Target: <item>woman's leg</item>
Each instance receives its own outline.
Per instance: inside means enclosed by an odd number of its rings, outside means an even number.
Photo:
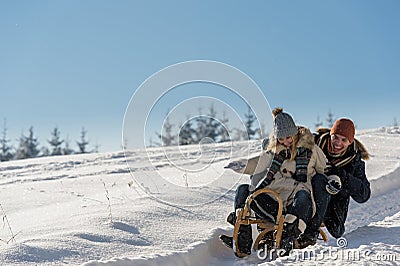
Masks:
[[[250,205],[250,208],[255,212],[256,216],[265,219],[270,220],[270,221],[275,223],[276,221],[278,211],[279,203],[270,196],[269,195],[264,193],[259,195],[255,198],[254,199]]]
[[[305,231],[306,227],[306,223],[310,221],[312,214],[312,203],[311,196],[309,192],[304,190],[299,190],[296,194],[294,198],[293,203],[287,207],[287,211],[285,217],[284,230],[282,236],[281,247],[287,251],[283,255],[288,255],[290,251],[294,248],[294,241]]]

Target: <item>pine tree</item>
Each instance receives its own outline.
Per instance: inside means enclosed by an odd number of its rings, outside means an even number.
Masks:
[[[330,128],[333,126],[335,118],[334,120],[334,116],[330,110],[329,109],[327,120],[326,118],[327,124],[327,126]]]
[[[246,132],[244,132],[244,139],[253,139],[257,132],[257,129],[253,129],[253,124],[256,120],[256,118],[250,107],[249,105],[247,114],[245,114],[245,124]]]
[[[51,146],[52,148],[51,155],[62,155],[62,152],[61,145],[64,141],[65,140],[60,140],[60,132],[58,128],[56,126],[53,131],[51,133],[51,139],[47,141]]]
[[[64,148],[62,150],[62,154],[65,155],[69,155],[74,153],[74,150],[70,148],[70,142],[68,136],[67,137],[64,143],[65,143]]]
[[[210,105],[209,110],[209,112],[206,119],[205,120],[205,133],[203,137],[207,137],[215,141],[217,141],[218,135],[218,128],[220,127],[220,123],[217,121],[216,116],[217,118],[217,113],[213,105]]]
[[[194,139],[194,143],[199,143],[205,138],[210,138],[216,142],[220,142],[222,137],[221,135],[223,126],[217,117],[217,113],[213,105],[210,105],[208,115],[203,115],[200,107],[199,110],[199,114],[195,120]]]
[[[183,125],[181,127],[179,133],[179,145],[187,145],[194,144],[195,142],[194,138],[195,130],[193,129],[192,120],[187,117],[187,119]]]
[[[230,140],[230,138],[228,130],[229,127],[228,126],[229,119],[226,117],[226,113],[224,110],[223,115],[223,116],[221,120],[221,123],[218,129],[218,134],[220,138],[220,142],[225,142]]]
[[[34,158],[38,156],[39,152],[38,147],[38,143],[37,138],[34,137],[33,129],[32,125],[29,130],[29,135],[27,136],[21,135],[20,139],[19,146],[15,155],[15,158],[18,159]]]
[[[102,145],[98,144],[97,140],[96,143],[97,144],[95,144],[93,152],[98,153],[99,153],[99,150],[101,146]]]
[[[34,158],[38,156],[39,155],[39,151],[38,147],[39,143],[37,139],[37,138],[34,137],[33,129],[32,125],[29,130],[28,143],[29,150],[31,157],[29,158]]]
[[[202,114],[202,110],[201,106],[198,110],[199,112],[198,116],[195,119],[195,132],[194,143],[200,143],[203,138],[207,135],[207,121],[206,117]]]
[[[19,139],[19,145],[14,156],[16,160],[17,159],[22,159],[29,158],[28,155],[27,143],[26,138],[22,133]]]
[[[79,153],[87,153],[88,151],[87,152],[86,148],[89,143],[86,139],[86,135],[87,131],[85,131],[84,126],[81,131],[81,138],[80,142],[76,142],[78,146],[79,150],[78,154]]]
[[[9,145],[10,140],[7,138],[7,134],[6,119],[4,119],[3,130],[2,134],[2,138],[0,140],[0,161],[8,161],[12,159],[13,157],[12,151],[12,147],[13,146]]]
[[[321,120],[320,122],[320,117],[318,114],[317,118],[317,122],[314,124],[316,129],[320,128],[320,126],[321,128],[323,124]]]
[[[172,129],[174,125],[170,123],[169,118],[167,117],[164,122],[162,132],[163,130],[162,134],[156,133],[157,134],[161,141],[163,146],[170,146],[175,144],[174,137],[172,133]]]

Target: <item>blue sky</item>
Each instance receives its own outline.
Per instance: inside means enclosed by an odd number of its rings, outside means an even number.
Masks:
[[[0,1],[0,87],[1,93],[0,118],[7,118],[8,136],[16,147],[16,139],[32,125],[41,145],[45,145],[53,128],[58,125],[63,137],[67,135],[72,142],[78,139],[82,125],[86,128],[92,146],[99,143],[101,152],[121,149],[122,124],[125,110],[135,90],[152,74],[172,64],[190,60],[214,60],[231,65],[243,71],[257,83],[265,95],[271,107],[280,106],[293,115],[297,123],[313,127],[318,115],[323,119],[330,109],[336,117],[346,116],[352,118],[359,129],[387,126],[400,117],[400,50],[400,16],[400,2],[395,0],[379,1],[195,1],[44,1]]]

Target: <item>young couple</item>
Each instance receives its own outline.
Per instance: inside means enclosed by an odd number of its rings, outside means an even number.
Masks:
[[[235,211],[228,215],[227,221],[234,225],[236,220],[236,208],[243,208],[248,195],[258,190],[266,187],[279,193],[283,201],[285,220],[281,243],[281,248],[285,249],[287,254],[294,248],[303,248],[316,243],[320,227],[323,222],[332,237],[338,238],[342,236],[345,230],[344,224],[346,220],[350,197],[359,203],[366,202],[370,196],[370,184],[366,177],[364,160],[368,160],[368,153],[363,145],[354,138],[355,132],[354,124],[350,119],[342,118],[337,120],[331,129],[323,128],[318,130],[314,135],[306,127],[296,126],[291,116],[280,108],[275,108],[273,112],[274,122],[274,130],[269,139],[263,143],[263,151],[259,156],[246,160],[232,162],[225,168],[231,168],[237,172],[251,175],[249,184],[242,184],[237,188],[234,205]],[[253,200],[250,206],[257,217],[275,221],[279,203],[266,194],[261,194]],[[251,225],[241,225],[238,234],[238,244],[240,251],[251,254],[252,236]],[[232,236],[220,235],[221,240],[229,247],[233,246]],[[266,239],[273,237],[267,234]]]

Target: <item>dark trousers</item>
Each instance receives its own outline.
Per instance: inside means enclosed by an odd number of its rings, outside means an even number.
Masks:
[[[296,194],[293,201],[290,205],[286,207],[286,211],[285,214],[292,214],[300,219],[302,219],[305,223],[309,223],[312,215],[312,203],[311,196],[308,191],[303,190],[299,190]],[[276,218],[278,210],[279,205],[277,201],[267,194],[260,194],[251,202],[250,208],[255,212],[256,216],[265,219],[276,222]],[[236,193],[234,205],[235,210],[238,208],[243,208],[246,200],[250,193],[249,190],[249,185],[243,184],[237,188]]]
[[[251,225],[240,225],[238,235],[238,243],[239,249],[243,252],[248,252],[250,255],[251,246],[253,241],[252,238],[252,230]],[[238,186],[236,190],[234,205],[235,213],[237,208],[244,208],[245,202],[250,193],[249,190],[249,185],[247,184],[243,184]]]
[[[327,192],[326,187],[328,180],[326,176],[321,174],[316,174],[312,179],[312,183],[314,200],[316,205],[316,212],[309,223],[307,223],[306,233],[312,235],[316,235],[319,233],[319,229],[324,219],[327,209],[329,203],[332,196]]]
[[[300,190],[295,194],[293,202],[288,206],[287,207],[286,214],[291,214],[302,220],[307,224],[311,220],[312,214],[312,201],[311,196],[309,192],[305,190]]]

